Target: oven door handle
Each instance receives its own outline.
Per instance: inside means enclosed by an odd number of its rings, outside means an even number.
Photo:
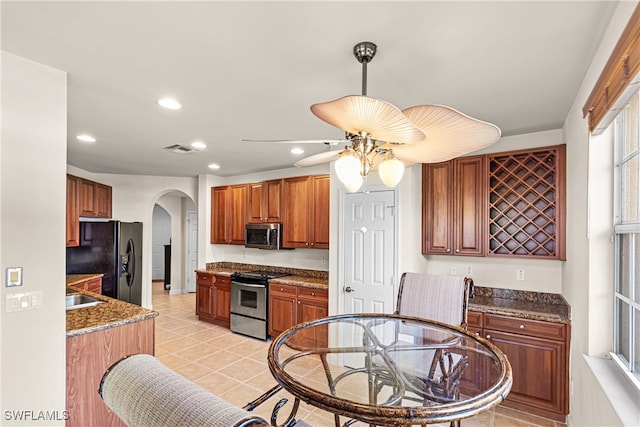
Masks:
[[[264,288],[267,286],[263,285],[250,284],[239,282],[232,282],[239,285],[248,287],[257,288]]]

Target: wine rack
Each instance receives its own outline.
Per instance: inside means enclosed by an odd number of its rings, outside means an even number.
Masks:
[[[489,223],[488,256],[500,256],[551,259],[565,259],[565,245],[564,241],[565,225],[564,199],[565,195],[565,145],[492,154],[488,156],[489,182]]]

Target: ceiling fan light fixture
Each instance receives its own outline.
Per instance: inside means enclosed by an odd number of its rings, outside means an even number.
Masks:
[[[335,163],[335,170],[338,178],[348,192],[355,192],[359,190],[363,184],[364,178],[361,172],[361,161],[354,155],[353,150],[345,149]]]
[[[405,166],[403,162],[392,156],[380,162],[378,169],[378,173],[383,183],[388,187],[393,187],[397,186],[400,182],[404,174]]]

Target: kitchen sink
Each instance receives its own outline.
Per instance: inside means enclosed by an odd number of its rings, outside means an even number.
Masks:
[[[103,303],[104,301],[99,300],[90,296],[81,294],[72,294],[65,297],[66,310],[70,310],[88,307],[95,306]]]

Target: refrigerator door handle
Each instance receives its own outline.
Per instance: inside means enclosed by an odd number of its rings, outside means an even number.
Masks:
[[[130,288],[134,282],[135,274],[135,249],[133,240],[129,239],[127,243],[127,249],[126,256],[122,256],[122,273],[126,275],[127,284]]]

